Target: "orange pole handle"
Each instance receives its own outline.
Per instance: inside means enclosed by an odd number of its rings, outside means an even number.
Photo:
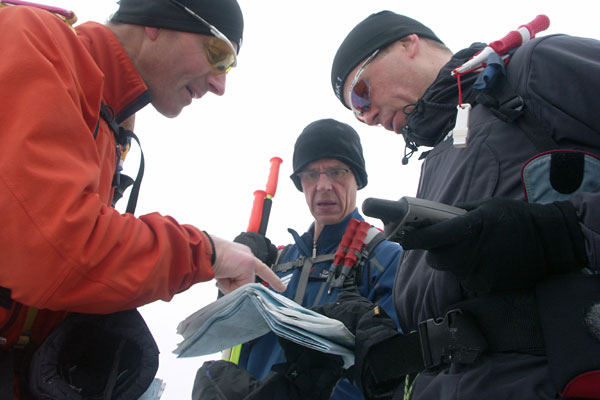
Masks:
[[[266,196],[266,192],[263,190],[256,190],[254,193],[254,198],[252,210],[248,226],[246,232],[258,232],[260,227],[262,217],[264,200]]]
[[[266,196],[270,198],[274,197],[277,187],[279,171],[281,163],[282,163],[282,159],[278,157],[274,157],[270,159],[271,165],[268,179],[266,187]]]

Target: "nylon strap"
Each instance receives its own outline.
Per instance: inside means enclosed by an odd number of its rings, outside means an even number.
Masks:
[[[473,90],[473,96],[477,102],[485,106],[498,118],[507,123],[514,123],[520,128],[534,145],[538,151],[542,152],[557,149],[558,145],[554,140],[549,131],[545,129],[528,107],[522,97],[518,95],[508,82],[505,74],[498,74],[492,88],[483,91]]]
[[[111,108],[102,102],[101,103],[100,116],[105,120],[112,131],[117,145],[125,146],[129,137],[135,140],[140,148],[140,166],[135,180],[131,180],[131,178],[116,171],[115,172],[115,181],[116,185],[115,192],[117,196],[116,200],[121,197],[123,192],[131,183],[133,185],[126,209],[127,214],[128,213],[134,214],[140,189],[145,167],[144,157],[140,142],[136,135],[131,131],[125,129],[118,124],[115,119]],[[122,185],[120,181],[122,177],[124,180]]]
[[[31,330],[38,312],[38,309],[35,307],[28,307],[27,315],[21,334],[18,339],[14,346],[16,348],[22,348],[26,346],[26,345],[30,343],[31,334]]]
[[[299,304],[302,304],[308,281],[309,275],[313,265],[313,260],[310,258],[305,258],[302,268],[297,289],[295,294],[294,301]]]

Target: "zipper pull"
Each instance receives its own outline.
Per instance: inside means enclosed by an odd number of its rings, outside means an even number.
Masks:
[[[458,148],[462,148],[466,147],[468,138],[468,124],[471,107],[470,103],[463,103],[459,105],[458,104],[457,109],[456,123],[452,133],[453,139],[453,143],[454,147]]]

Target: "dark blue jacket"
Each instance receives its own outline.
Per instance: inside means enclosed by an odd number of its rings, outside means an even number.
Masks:
[[[402,250],[399,245],[388,241],[383,241],[376,246],[372,256],[363,268],[362,277],[358,286],[359,292],[365,297],[384,308],[387,313],[397,322],[393,306],[392,293],[393,282]],[[239,364],[259,379],[263,379],[267,375],[274,364],[285,362],[283,352],[277,341],[276,335],[269,333],[242,347]],[[316,255],[334,254],[337,249],[351,217],[363,221],[363,219],[356,208],[351,214],[338,224],[325,226],[316,243]],[[295,243],[289,248],[280,261],[282,263],[295,260],[302,256],[312,257],[313,251],[313,240],[314,224],[301,236],[294,230],[288,229],[294,238]],[[302,305],[308,308],[313,307],[318,292],[326,278],[331,262],[321,262],[313,266],[309,279]],[[363,397],[358,388],[345,379],[339,383],[331,399],[362,399]],[[285,281],[289,281],[287,289],[282,295],[294,299],[300,276],[301,268],[296,268],[287,272],[277,274]],[[329,295],[328,290],[324,291],[317,305],[329,303],[337,299],[340,289],[333,289]]]

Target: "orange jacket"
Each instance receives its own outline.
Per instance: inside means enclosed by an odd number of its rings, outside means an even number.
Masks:
[[[99,120],[100,102],[111,105],[120,123],[150,101],[148,90],[117,38],[103,25],[90,22],[78,26],[76,35],[69,26],[48,12],[24,6],[0,8],[0,113],[0,282],[0,286],[12,290],[12,300],[41,309],[34,326],[33,340],[39,343],[65,315],[64,311],[88,313],[109,313],[137,307],[159,299],[166,300],[196,283],[214,278],[211,263],[213,249],[207,235],[194,227],[180,224],[172,218],[154,213],[137,218],[130,214],[121,214],[110,206],[113,190],[111,186],[115,165],[115,143],[113,135],[104,120]],[[19,335],[27,308],[24,306],[9,330],[3,329],[11,317],[11,311],[0,307],[0,336],[8,339],[7,346]],[[97,137],[93,134],[99,122]]]

